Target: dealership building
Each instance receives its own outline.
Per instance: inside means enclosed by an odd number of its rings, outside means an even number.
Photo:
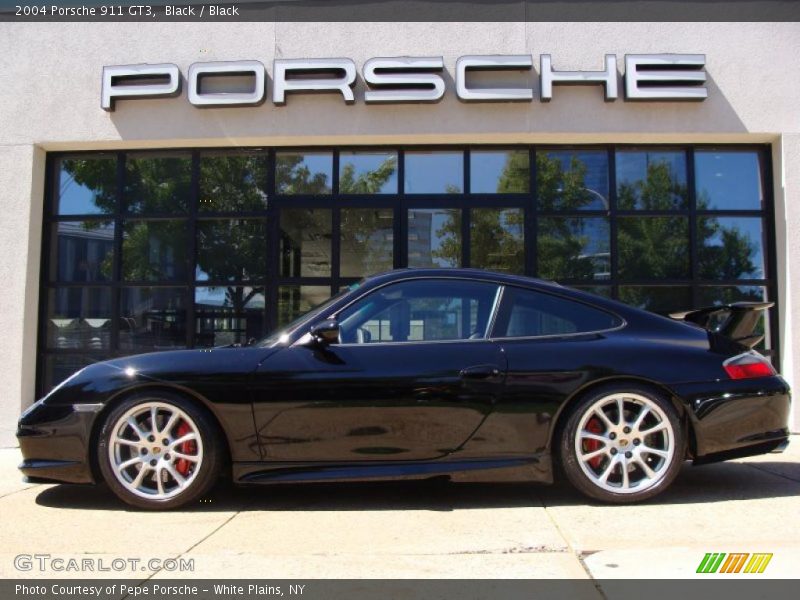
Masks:
[[[366,275],[395,268],[464,266],[539,276],[661,313],[743,300],[775,302],[760,324],[761,349],[792,385],[800,379],[800,240],[800,23],[431,23],[279,22],[247,23],[94,23],[0,23],[0,195],[0,322],[4,391],[0,400],[0,443],[11,445],[19,412],[78,368],[99,360],[143,352],[241,343],[261,336]],[[792,430],[800,430],[800,413],[794,407]]]

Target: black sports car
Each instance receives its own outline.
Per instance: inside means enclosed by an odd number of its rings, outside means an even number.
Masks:
[[[603,501],[628,502],[650,498],[668,487],[686,458],[701,463],[782,450],[788,442],[789,388],[766,359],[752,349],[762,337],[753,332],[766,303],[742,303],[662,317],[610,300],[539,280],[467,269],[446,270],[400,270],[370,278],[316,308],[277,333],[250,345],[144,354],[92,364],[71,376],[20,416],[18,436],[24,460],[20,468],[30,480],[90,483],[104,480],[122,500],[142,508],[172,508],[199,499],[227,466],[238,484],[435,476],[552,482],[557,466],[582,493]]]

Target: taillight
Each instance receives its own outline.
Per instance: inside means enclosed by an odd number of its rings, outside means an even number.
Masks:
[[[722,365],[730,378],[734,380],[775,376],[776,372],[766,358],[754,351],[749,351],[726,360]]]

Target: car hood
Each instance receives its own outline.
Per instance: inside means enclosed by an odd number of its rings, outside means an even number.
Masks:
[[[162,376],[182,378],[182,376],[191,374],[207,376],[237,372],[247,373],[253,371],[265,358],[280,348],[234,347],[225,346],[205,349],[180,350],[141,354],[109,360],[103,363],[106,367],[130,372],[132,370],[141,375],[154,376]]]
[[[208,349],[180,350],[141,354],[94,363],[77,372],[51,391],[44,399],[48,405],[79,402],[86,403],[101,402],[118,390],[156,382],[168,382],[179,385],[206,380],[213,381],[236,375],[244,376],[254,371],[263,360],[281,349],[281,347],[266,348],[256,347],[217,347]]]

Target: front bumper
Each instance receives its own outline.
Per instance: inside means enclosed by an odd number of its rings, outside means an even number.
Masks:
[[[39,404],[21,418],[18,425],[17,436],[23,460],[19,468],[29,481],[36,482],[95,483],[89,452],[92,429],[97,413],[89,411],[76,411],[71,405],[57,406],[50,406]]]
[[[789,437],[788,426],[791,402],[788,384],[780,377],[763,378],[674,385],[672,390],[686,403],[688,415],[694,434],[693,452],[695,463],[699,464],[779,451],[786,447]]]

